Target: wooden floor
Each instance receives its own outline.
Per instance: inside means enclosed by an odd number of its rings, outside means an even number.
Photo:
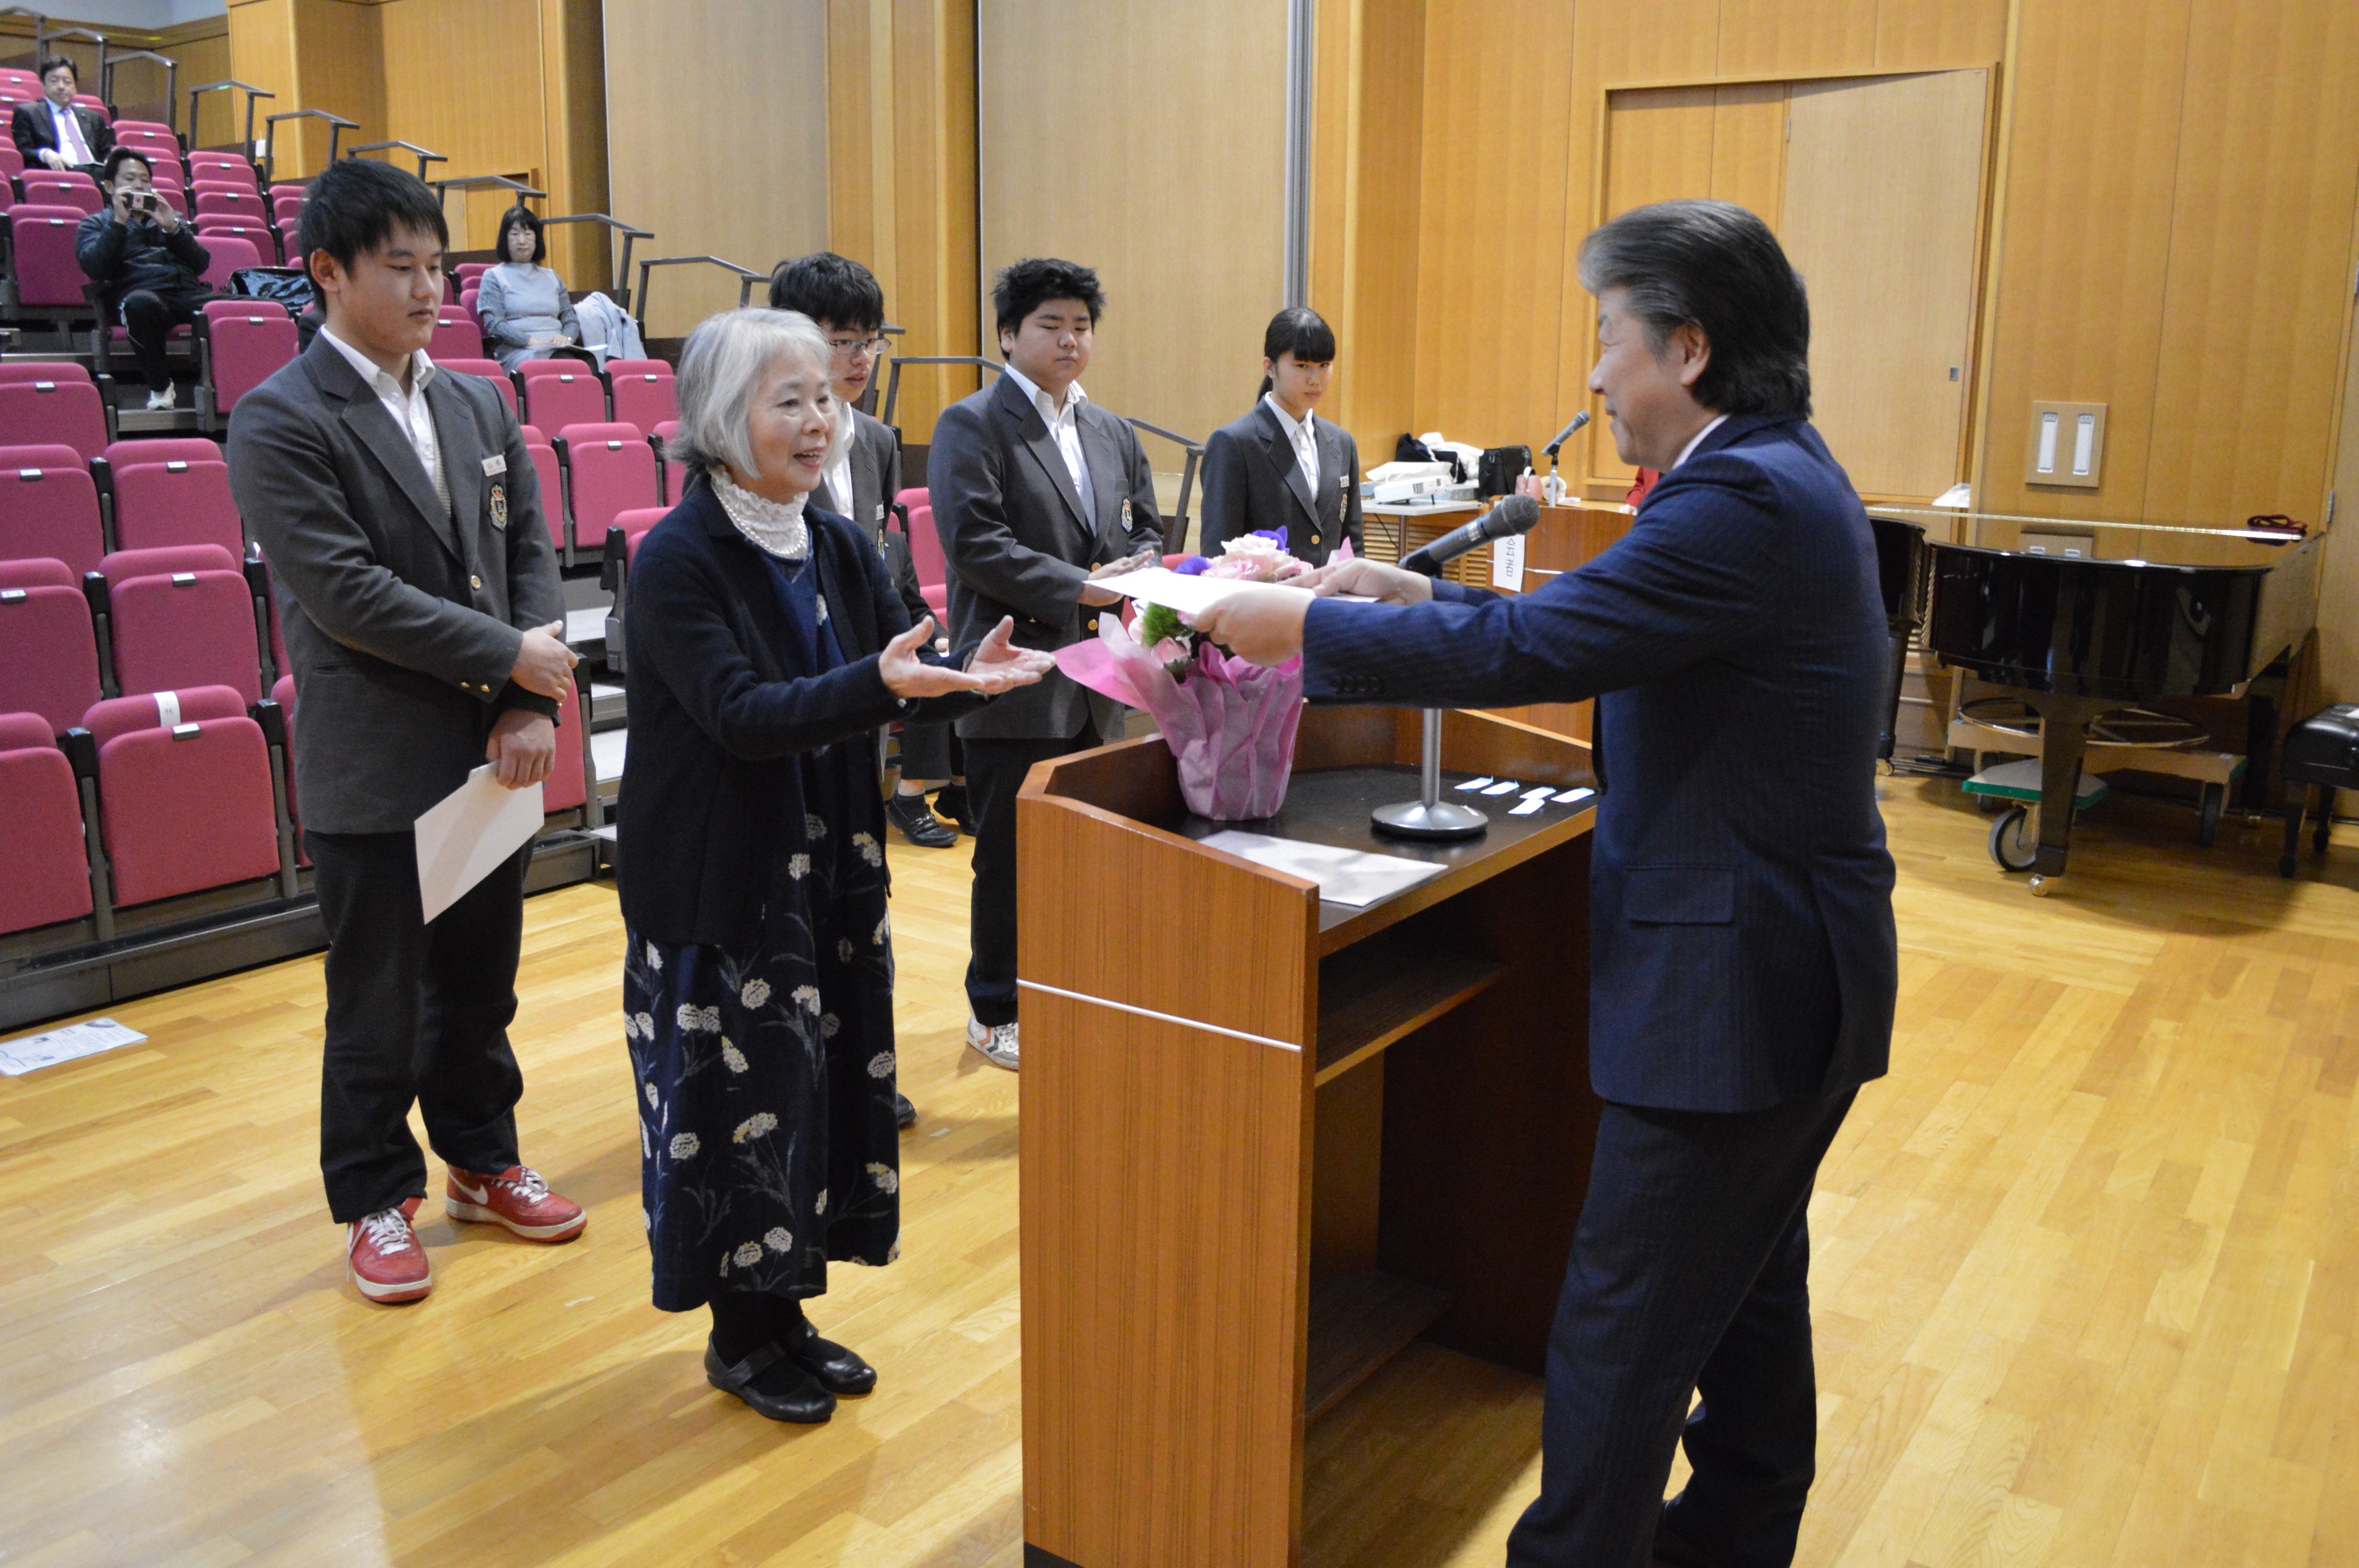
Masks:
[[[818,1430],[773,1426],[701,1382],[701,1320],[648,1307],[630,1082],[616,1022],[619,929],[609,888],[571,888],[529,903],[519,1030],[526,1156],[592,1213],[582,1241],[546,1249],[421,1214],[439,1290],[414,1308],[369,1307],[349,1291],[315,1173],[321,968],[300,959],[114,1010],[150,1043],[0,1085],[0,1563],[222,1565],[1015,1564],[1020,1560],[1015,1080],[961,1049],[965,854],[896,845],[902,1078],[924,1116],[904,1148],[905,1260],[886,1271],[842,1270],[814,1316],[881,1366],[882,1390]],[[2192,849],[2190,819],[2109,804],[2082,832],[2067,896],[2036,902],[1985,859],[1985,823],[1944,783],[1890,780],[1886,810],[1900,866],[1901,1003],[1893,1076],[1867,1088],[1824,1169],[1814,1204],[1822,1464],[1799,1558],[1805,1564],[2350,1565],[2359,1552],[2359,835],[2299,884],[2274,876],[2275,833],[2229,828],[2214,852]],[[1311,1433],[1310,1564],[1496,1564],[1506,1529],[1537,1484],[1538,1387],[1519,1376],[1418,1346]]]

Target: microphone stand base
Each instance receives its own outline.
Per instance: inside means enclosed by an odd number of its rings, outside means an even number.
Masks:
[[[1373,822],[1377,831],[1410,838],[1446,839],[1473,837],[1487,831],[1488,818],[1483,811],[1454,802],[1427,802],[1419,800],[1378,807],[1371,813]]]

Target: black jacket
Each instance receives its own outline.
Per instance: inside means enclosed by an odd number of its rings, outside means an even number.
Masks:
[[[130,292],[190,293],[204,291],[203,273],[211,259],[186,221],[169,235],[152,222],[116,222],[104,210],[84,217],[76,232],[77,259],[84,274],[103,288],[110,304],[116,304]]]
[[[945,720],[978,705],[972,696],[902,703],[879,676],[878,652],[910,625],[873,540],[843,516],[807,510],[820,588],[846,664],[820,675],[803,669],[793,628],[781,623],[765,563],[728,518],[708,483],[697,479],[682,501],[643,541],[631,568],[626,676],[632,741],[618,803],[621,906],[626,927],[647,941],[739,946],[760,941],[776,911],[765,911],[778,860],[808,846],[798,754],[856,739],[875,767],[867,733],[892,720]],[[883,834],[882,794],[875,788],[853,792],[854,821],[822,825],[827,832]]]
[[[1200,552],[1217,558],[1223,541],[1259,530],[1286,529],[1290,555],[1314,565],[1325,565],[1343,538],[1351,539],[1355,555],[1364,553],[1359,467],[1354,438],[1336,425],[1314,415],[1313,431],[1320,455],[1320,492],[1313,498],[1284,427],[1265,399],[1244,416],[1215,432],[1207,443],[1201,472],[1203,506]]]
[[[56,149],[59,144],[49,103],[45,101],[16,104],[12,116],[11,135],[29,171],[47,168],[38,154],[44,149]],[[78,119],[94,163],[102,163],[114,148],[115,137],[107,120],[86,107],[76,105],[71,110]]]

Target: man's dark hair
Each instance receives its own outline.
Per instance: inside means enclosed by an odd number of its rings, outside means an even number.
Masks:
[[[38,72],[38,77],[45,85],[50,73],[60,67],[72,73],[77,88],[79,85],[79,75],[78,67],[71,58],[62,56],[53,56],[40,62]]]
[[[1083,303],[1093,325],[1104,311],[1104,297],[1094,269],[1055,258],[1027,258],[1012,264],[998,274],[993,289],[993,301],[998,331],[1018,331],[1024,319],[1047,301],[1071,298]]]
[[[834,253],[825,251],[779,263],[770,277],[768,299],[771,308],[799,312],[828,329],[874,332],[885,325],[885,305],[881,287],[868,267]]]
[[[102,183],[111,186],[115,182],[120,168],[126,163],[137,163],[153,177],[153,164],[149,157],[134,146],[119,146],[108,155],[102,167]]]
[[[541,262],[546,254],[545,233],[541,219],[520,203],[503,213],[495,243],[499,259],[503,264],[514,260],[509,253],[509,242],[512,230],[518,226],[526,227],[532,234],[534,243],[528,261],[535,264]]]
[[[1748,210],[1726,201],[1690,199],[1635,208],[1593,232],[1580,247],[1580,282],[1593,296],[1619,286],[1658,355],[1679,327],[1694,322],[1709,342],[1710,360],[1691,392],[1697,404],[1721,414],[1807,416],[1810,410],[1809,310],[1804,286],[1767,226]]]
[[[348,272],[362,254],[379,248],[402,229],[431,233],[447,247],[450,232],[440,204],[427,186],[415,176],[386,164],[348,157],[331,164],[312,183],[301,213],[297,246],[300,265],[309,277],[313,257],[323,250]]]

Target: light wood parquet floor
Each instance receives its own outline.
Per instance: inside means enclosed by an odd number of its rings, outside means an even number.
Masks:
[[[0,1564],[222,1568],[239,1563],[564,1568],[642,1564],[1015,1565],[1021,1558],[1015,1081],[961,1048],[965,855],[896,845],[902,1078],[924,1116],[904,1146],[905,1260],[888,1271],[842,1270],[814,1316],[881,1366],[883,1388],[820,1430],[775,1427],[702,1384],[701,1316],[667,1317],[647,1306],[630,1083],[616,1024],[619,929],[609,888],[566,889],[528,904],[519,1040],[526,1156],[592,1213],[582,1241],[546,1249],[421,1212],[439,1289],[417,1307],[371,1308],[350,1292],[315,1174],[320,964],[298,960],[114,1009],[148,1044],[0,1084]],[[1945,783],[1886,783],[1899,880],[1902,989],[1894,1075],[1866,1090],[1824,1169],[1814,1203],[1822,1463],[1799,1561],[1839,1567],[2359,1564],[2359,834],[2297,884],[2274,876],[2275,831],[2229,828],[2214,852],[2195,850],[2188,818],[2109,804],[2081,832],[2068,895],[2037,902],[1987,862],[1983,819]],[[1499,1563],[1506,1530],[1537,1483],[1537,1385],[1440,1350],[1416,1347],[1311,1433],[1306,1562],[1322,1568],[1451,1568]]]

